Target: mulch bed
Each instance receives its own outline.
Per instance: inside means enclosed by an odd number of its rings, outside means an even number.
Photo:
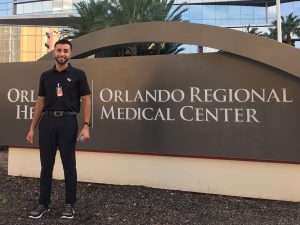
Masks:
[[[300,204],[290,202],[263,200],[196,193],[168,190],[157,189],[140,186],[129,186],[97,184],[78,182],[78,200],[76,206],[76,217],[72,220],[66,220],[58,218],[63,207],[64,193],[64,181],[53,180],[51,212],[40,219],[32,219],[28,218],[28,214],[37,202],[38,196],[39,179],[7,176],[7,151],[0,151],[0,225],[35,224],[47,224],[51,225],[66,224],[90,225],[101,224],[111,224],[116,225],[121,224],[136,225],[143,224],[148,225],[165,224],[179,225],[183,224],[212,225],[295,225],[300,224]]]

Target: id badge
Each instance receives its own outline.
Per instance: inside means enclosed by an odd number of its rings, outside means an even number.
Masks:
[[[62,88],[58,82],[56,89],[57,98],[58,97],[59,97],[63,96],[63,92]]]

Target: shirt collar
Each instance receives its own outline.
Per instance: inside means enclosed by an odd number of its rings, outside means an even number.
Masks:
[[[68,67],[62,71],[61,72],[69,72],[72,67],[73,66],[69,63],[68,62]],[[56,69],[56,65],[54,65],[52,69],[53,72],[60,72],[58,71]]]

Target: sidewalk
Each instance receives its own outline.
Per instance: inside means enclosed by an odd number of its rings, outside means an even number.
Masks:
[[[41,219],[31,219],[27,217],[37,201],[38,195],[39,179],[7,176],[7,152],[0,150],[0,225],[35,224],[47,224],[51,225],[66,224],[91,225],[102,224],[108,224],[117,225],[121,224],[136,225],[142,224],[149,225],[164,225],[168,224],[177,225],[185,224],[212,225],[300,225],[300,203],[242,198],[177,191],[156,189],[138,186],[128,186],[95,184],[78,182],[78,199],[76,207],[76,216],[72,221],[64,220],[59,218],[60,213],[63,208],[64,194],[64,181],[53,181],[51,212]]]

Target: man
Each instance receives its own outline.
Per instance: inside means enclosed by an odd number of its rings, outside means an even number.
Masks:
[[[73,207],[76,200],[76,190],[77,178],[75,152],[76,140],[84,141],[90,138],[89,133],[91,107],[90,92],[85,73],[81,70],[72,67],[69,61],[71,56],[72,46],[71,42],[67,40],[60,40],[55,43],[53,54],[56,62],[53,68],[43,73],[40,78],[38,97],[35,107],[34,113],[29,132],[26,138],[30,143],[33,143],[34,135],[34,131],[39,121],[39,140],[41,165],[40,182],[40,193],[38,206],[30,213],[29,217],[34,218],[41,218],[45,213],[50,211],[49,207],[52,182],[52,173],[57,149],[59,149],[64,171],[65,181],[65,208],[62,214],[61,218],[73,218],[75,212]],[[80,100],[82,100],[84,121],[82,129],[77,136],[78,128],[76,115],[80,110]]]

